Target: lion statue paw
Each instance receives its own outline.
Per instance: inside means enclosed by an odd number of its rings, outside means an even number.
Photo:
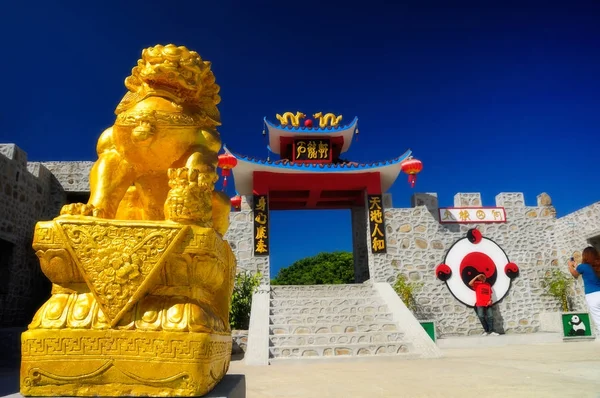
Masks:
[[[102,218],[104,218],[104,212],[102,209],[96,208],[91,204],[75,203],[65,205],[61,208],[60,215],[61,216],[71,215],[88,216]]]

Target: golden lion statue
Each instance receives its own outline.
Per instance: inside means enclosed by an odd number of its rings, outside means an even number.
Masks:
[[[215,169],[218,162],[218,153],[221,147],[220,135],[215,128],[220,125],[220,115],[216,105],[220,102],[219,87],[210,68],[211,63],[203,60],[196,52],[170,44],[166,46],[159,45],[143,50],[142,57],[124,82],[128,91],[116,108],[116,122],[102,133],[97,144],[98,159],[91,170],[90,179],[90,199],[88,204],[69,204],[60,211],[62,215],[91,215],[107,219],[176,220],[198,221],[200,226],[213,227],[222,235],[227,231],[230,201],[223,193],[213,192],[214,184],[218,179]],[[186,193],[180,190],[181,196],[169,197],[169,187],[174,184],[175,174],[181,178],[184,168],[189,179]],[[179,214],[183,204],[192,205],[198,208],[191,214]]]
[[[221,140],[216,128],[220,124],[218,87],[208,61],[203,61],[198,54],[183,47],[157,45],[143,50],[141,58],[125,81],[128,91],[117,106],[115,123],[101,134],[97,144],[98,159],[90,172],[91,195],[88,204],[77,203],[64,206],[58,218],[36,223],[33,246],[42,270],[52,283],[52,296],[41,306],[21,338],[21,394],[26,396],[199,396],[207,393],[224,377],[229,367],[232,343],[229,310],[236,271],[236,261],[230,246],[223,238],[229,223],[230,199],[214,190]]]

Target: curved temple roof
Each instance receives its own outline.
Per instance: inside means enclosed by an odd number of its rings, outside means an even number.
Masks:
[[[241,195],[253,195],[253,173],[257,171],[296,174],[342,173],[346,174],[372,172],[379,172],[381,181],[381,191],[386,192],[393,184],[397,178],[401,170],[402,162],[410,158],[412,153],[410,149],[400,156],[392,160],[362,164],[352,162],[333,164],[295,163],[281,160],[275,161],[269,161],[250,157],[234,153],[224,146],[225,152],[235,157],[239,163],[232,169],[236,191]]]
[[[310,135],[331,136],[343,136],[344,142],[341,152],[342,153],[346,152],[349,148],[356,130],[358,118],[356,116],[350,124],[342,126],[325,128],[313,127],[309,128],[305,127],[297,127],[276,125],[268,121],[265,116],[264,122],[269,132],[269,146],[272,152],[276,154],[280,154],[280,137],[298,137]]]

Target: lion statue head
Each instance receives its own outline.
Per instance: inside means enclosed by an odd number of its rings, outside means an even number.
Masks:
[[[217,106],[220,102],[219,92],[220,88],[215,82],[215,77],[211,70],[211,63],[203,60],[197,52],[188,50],[185,46],[165,45],[158,45],[144,49],[141,58],[133,69],[131,75],[125,79],[125,86],[129,90],[118,105],[115,111],[117,115],[150,96],[157,96],[164,97],[181,106],[189,108],[192,112],[196,113],[212,127],[221,125],[219,112]]]

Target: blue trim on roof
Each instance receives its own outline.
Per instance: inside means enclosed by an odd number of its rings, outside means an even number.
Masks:
[[[295,127],[290,125],[286,126],[276,125],[268,121],[266,117],[264,117],[264,122],[267,128],[272,128],[290,132],[303,133],[326,134],[339,132],[354,128],[353,133],[354,133],[357,127],[356,125],[358,120],[357,116],[348,124],[341,126],[322,129],[318,127],[309,128],[302,126]]]
[[[241,160],[258,165],[262,165],[270,167],[291,170],[307,170],[319,172],[340,172],[352,170],[368,170],[398,164],[410,157],[413,152],[409,149],[400,156],[394,159],[385,161],[369,163],[370,164],[355,164],[347,163],[341,164],[289,163],[284,163],[280,161],[269,161],[262,159],[257,159],[232,152],[226,148],[224,149],[226,150],[239,160]]]

